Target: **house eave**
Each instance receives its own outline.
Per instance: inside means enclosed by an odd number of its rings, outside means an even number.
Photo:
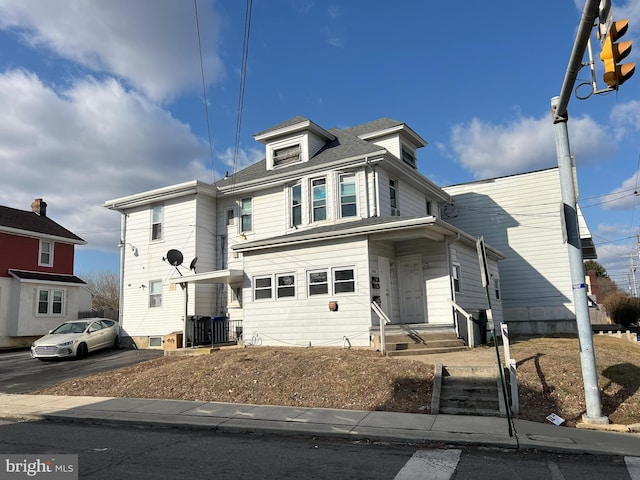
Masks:
[[[80,239],[76,239],[47,234],[33,231],[20,229],[9,227],[4,226],[0,226],[0,232],[25,237],[35,238],[49,240],[56,242],[62,243],[66,243],[78,245],[83,245],[87,244],[87,241]]]
[[[213,284],[238,282],[242,280],[244,275],[243,270],[235,269],[227,269],[223,270],[218,270],[194,274],[185,275],[169,278],[169,284],[196,283],[213,283]]]
[[[122,197],[106,201],[102,206],[108,209],[119,211],[140,206],[156,203],[188,195],[201,194],[213,197],[216,197],[216,189],[210,185],[197,180],[187,182],[144,192],[124,197]]]

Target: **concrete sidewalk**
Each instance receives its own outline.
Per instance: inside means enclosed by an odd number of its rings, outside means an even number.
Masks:
[[[640,435],[633,433],[618,433],[569,428],[515,419],[515,433],[510,437],[506,418],[446,415],[438,415],[254,405],[191,401],[75,396],[0,394],[0,418],[17,421],[67,421],[108,424],[194,428],[233,433],[253,433],[331,437],[345,439],[418,444],[435,442],[456,445],[479,445],[506,448],[537,449],[562,453],[580,453],[640,456]]]

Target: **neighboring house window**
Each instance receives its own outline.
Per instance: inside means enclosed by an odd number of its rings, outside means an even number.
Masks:
[[[153,206],[152,209],[152,224],[151,229],[152,231],[151,236],[151,240],[161,240],[163,233],[162,225],[163,221],[163,206]]]
[[[233,226],[235,223],[235,210],[232,208],[230,208],[226,210],[226,225],[229,226]]]
[[[308,272],[308,292],[309,296],[317,295],[328,294],[328,272],[325,270],[321,271],[314,271]]]
[[[241,199],[241,232],[247,232],[252,230],[252,198],[249,197]]]
[[[340,175],[340,194],[341,216],[342,218],[349,217],[353,217],[357,215],[356,186],[356,178],[354,174]]]
[[[426,215],[430,216],[433,215],[433,210],[432,201],[427,199],[426,202]]]
[[[278,148],[273,150],[273,166],[281,166],[299,162],[301,161],[301,147],[299,143],[294,145],[288,146],[282,148]]]
[[[65,299],[64,290],[48,289],[38,289],[38,315],[63,315],[64,313]]]
[[[326,220],[326,178],[320,178],[312,180],[312,192],[313,214],[313,221],[315,222],[319,221]]]
[[[262,277],[254,277],[254,300],[271,299],[272,297],[272,276],[266,276]]]
[[[459,264],[453,264],[452,267],[452,272],[454,291],[457,292],[461,292],[461,268]]]
[[[149,307],[151,308],[162,307],[162,281],[160,280],[149,281]]]
[[[298,184],[291,187],[291,226],[297,226],[302,224],[302,186]]]
[[[390,207],[391,215],[394,216],[399,215],[399,211],[397,205],[397,180],[390,178],[389,181],[389,185]]]
[[[494,277],[492,274],[492,281],[494,289],[496,299],[500,299],[500,280],[498,277]]]
[[[337,268],[333,270],[333,290],[335,294],[342,293],[355,292],[355,272],[353,268]]]
[[[292,274],[282,274],[280,275],[276,275],[276,284],[277,292],[276,294],[277,298],[295,297],[295,276]]]
[[[40,240],[39,251],[39,260],[38,265],[43,266],[53,266],[53,242],[44,240]]]
[[[416,159],[413,153],[403,146],[402,149],[402,160],[413,167],[416,168]]]

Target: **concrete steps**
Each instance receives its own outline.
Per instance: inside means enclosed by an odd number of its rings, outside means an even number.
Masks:
[[[432,400],[432,413],[488,416],[506,416],[506,410],[502,395],[500,394],[499,377],[497,366],[445,366],[437,364],[436,367]]]
[[[411,331],[404,333],[387,334],[385,338],[386,350],[387,356],[397,356],[424,355],[459,351],[467,349],[463,340],[457,338],[455,332],[439,331],[430,332],[426,331]]]

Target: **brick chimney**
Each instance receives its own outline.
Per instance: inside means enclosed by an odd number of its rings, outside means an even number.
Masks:
[[[43,217],[46,217],[46,210],[47,204],[41,198],[37,198],[32,202],[31,206],[32,212],[33,212]]]

